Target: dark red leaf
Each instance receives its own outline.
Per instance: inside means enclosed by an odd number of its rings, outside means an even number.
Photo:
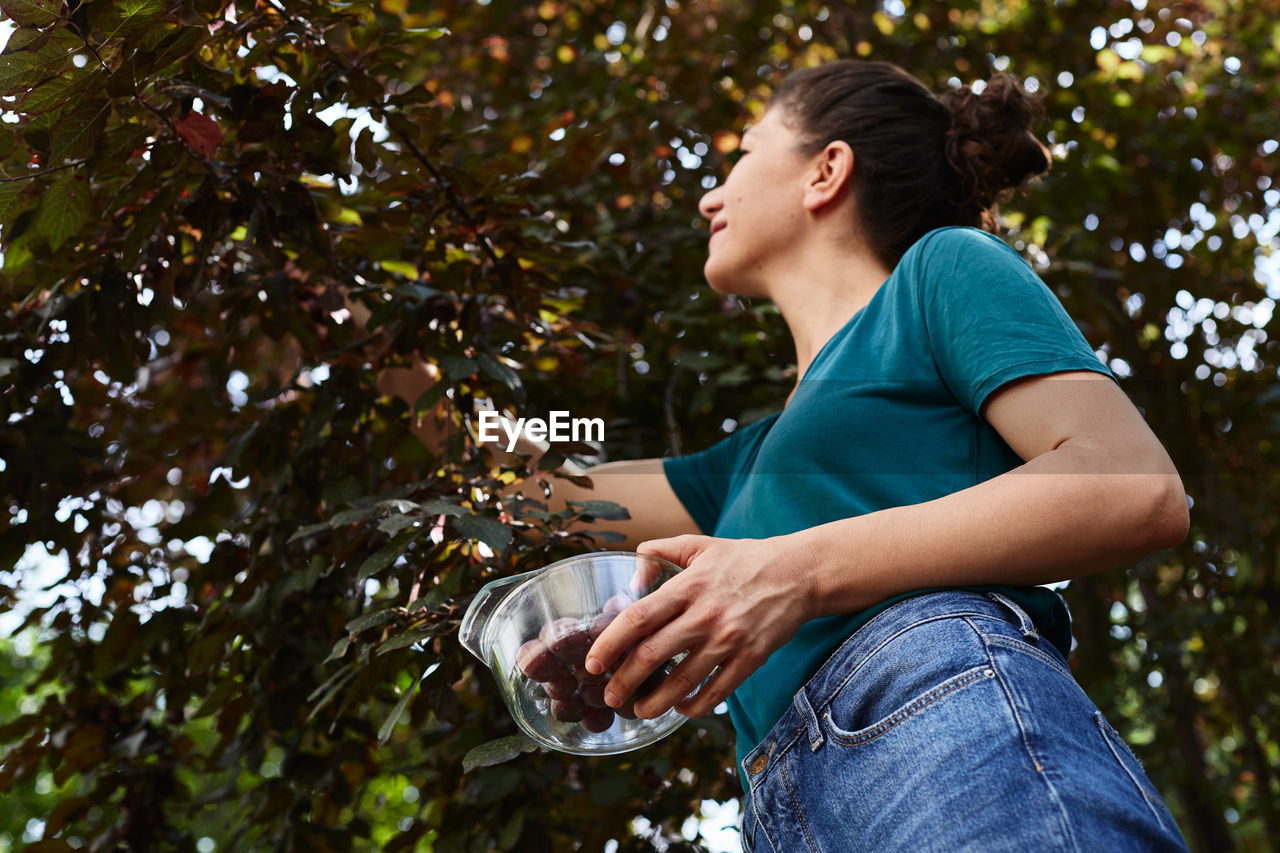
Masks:
[[[180,137],[196,152],[207,159],[212,159],[214,153],[222,138],[222,134],[217,125],[212,119],[198,112],[193,111],[174,122]]]

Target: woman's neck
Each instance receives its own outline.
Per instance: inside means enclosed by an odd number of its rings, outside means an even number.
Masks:
[[[772,284],[771,296],[788,326],[796,348],[797,368],[797,384],[807,371],[817,353],[855,314],[868,304],[891,273],[869,254],[834,253],[808,254],[806,262],[794,266]]]

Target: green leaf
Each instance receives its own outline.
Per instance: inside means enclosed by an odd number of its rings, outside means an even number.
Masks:
[[[77,178],[73,170],[68,169],[52,184],[42,200],[36,219],[36,228],[49,239],[51,248],[56,250],[70,237],[77,232],[90,215],[90,196],[87,182]]]
[[[252,444],[259,425],[255,423],[248,426],[244,431],[237,434],[227,441],[226,447],[223,457],[223,464],[229,467],[234,468],[239,465],[242,456]]]
[[[522,754],[537,750],[541,745],[527,734],[521,733],[489,741],[472,748],[463,757],[463,772],[468,773],[477,768],[496,765],[512,760]]]
[[[229,605],[229,609],[236,618],[245,618],[253,616],[259,612],[267,602],[269,598],[268,587],[261,583],[247,601]]]
[[[278,604],[290,595],[296,592],[304,592],[312,589],[320,577],[326,574],[330,565],[328,556],[323,554],[314,554],[310,563],[305,569],[291,571],[280,581],[272,585],[270,589],[270,597],[272,602]]]
[[[140,151],[150,134],[147,128],[137,124],[117,125],[107,132],[102,145],[98,147],[93,156],[86,165],[91,171],[101,164],[116,167],[136,156],[141,157]]]
[[[42,31],[35,27],[24,27],[13,30],[0,55],[6,55],[25,50],[36,50],[49,40],[49,34]]]
[[[28,26],[42,28],[60,18],[61,0],[0,0],[0,10],[8,17],[21,26]]]
[[[59,165],[69,159],[79,159],[90,154],[101,137],[111,110],[111,102],[106,99],[94,99],[81,104],[62,116],[54,125],[52,137],[51,165]]]
[[[516,371],[489,352],[480,352],[477,357],[480,367],[489,375],[503,382],[509,388],[513,390],[521,388],[521,381]]]
[[[526,812],[526,808],[521,807],[508,822],[498,840],[498,845],[501,850],[510,850],[514,849],[521,836]]]
[[[432,629],[418,629],[393,636],[378,646],[376,654],[380,655],[408,647],[427,639],[434,637],[437,633]]]
[[[385,271],[401,275],[411,279],[415,279],[419,276],[419,272],[413,264],[398,260],[387,259],[379,261],[379,266]]]
[[[129,656],[126,652],[134,644],[140,621],[137,613],[130,609],[122,609],[115,613],[100,642],[94,650],[95,667],[98,675],[103,676],[116,671],[120,667],[126,665]]]
[[[147,74],[163,69],[178,59],[192,54],[196,45],[209,34],[205,27],[185,25],[164,30],[157,28],[147,33],[141,44],[142,49],[149,52],[140,55],[136,70],[140,74]],[[159,32],[163,36],[155,38]]]
[[[353,661],[344,666],[332,675],[306,698],[308,702],[316,701],[306,720],[311,719],[336,696],[340,689],[360,672],[359,662]]]
[[[416,416],[421,416],[431,411],[446,393],[448,389],[447,383],[442,382],[438,382],[421,394],[415,402],[413,408]]]
[[[341,511],[333,515],[328,522],[329,526],[335,529],[350,524],[362,521],[379,513],[379,509],[376,505],[367,507],[360,507]]]
[[[412,696],[425,675],[425,674],[416,679],[411,687],[405,691],[379,730],[378,737],[379,745],[385,744],[399,719],[405,710]]]
[[[34,115],[57,109],[74,108],[76,96],[100,85],[105,71],[86,72],[80,69],[73,69],[65,73],[45,81],[21,98],[16,105],[16,110],[29,115]]]
[[[231,680],[223,680],[215,683],[211,691],[204,699],[196,710],[191,715],[190,719],[197,719],[214,713],[228,703],[234,693],[238,692],[240,685]]]
[[[356,574],[355,581],[360,583],[372,575],[385,569],[404,553],[407,545],[416,531],[410,531],[406,534],[401,533],[365,560],[360,567]]]
[[[136,93],[136,83],[138,75],[138,54],[134,54],[126,59],[123,63],[110,73],[105,85],[107,94],[113,97],[120,98],[130,97]]]
[[[481,541],[496,552],[501,552],[510,542],[513,536],[512,531],[505,525],[495,519],[478,515],[463,515],[455,518],[452,523],[456,531],[461,535],[467,538]]]
[[[121,252],[123,264],[128,265],[132,264],[141,250],[151,240],[160,224],[161,217],[169,214],[177,194],[176,187],[166,183],[152,200],[146,203],[142,210],[133,214]],[[227,452],[232,452],[233,448],[242,448],[243,442],[238,437],[228,444]],[[255,424],[248,429],[251,431],[257,429]],[[236,449],[237,454],[241,451]]]
[[[325,521],[304,526],[296,531],[286,540],[286,544],[290,544],[294,542],[314,535],[321,532],[331,530],[332,526],[331,521]]]
[[[128,38],[139,33],[158,17],[163,10],[163,0],[116,0],[103,15],[99,23],[107,39],[118,38]]]
[[[444,498],[433,498],[421,504],[422,511],[426,514],[436,516],[440,515],[457,516],[461,516],[466,514],[468,510],[449,500]]]
[[[36,50],[22,51],[7,57],[0,65],[0,95],[10,95],[22,92],[59,73],[70,60],[71,55],[64,46],[51,40]]]
[[[567,505],[577,509],[582,513],[599,519],[610,520],[626,520],[631,518],[628,510],[616,502],[604,500],[588,500],[584,501],[566,501]]]
[[[407,283],[399,284],[394,289],[394,293],[398,298],[402,298],[415,303],[421,303],[431,296],[440,293],[436,289],[416,281]]]
[[[11,223],[25,209],[31,197],[31,193],[26,192],[32,183],[28,181],[15,181],[11,182],[0,183],[0,224]]]
[[[468,357],[450,353],[440,355],[439,365],[448,378],[455,380],[467,378],[476,372],[478,368],[477,362]]]
[[[363,614],[348,622],[345,627],[348,632],[355,634],[367,629],[386,623],[398,617],[402,612],[396,608],[388,608]]]
[[[329,654],[322,663],[327,663],[342,658],[345,654],[350,644],[351,640],[350,635],[344,635],[333,646]]]
[[[379,523],[378,530],[390,536],[395,536],[405,529],[413,526],[418,523],[420,519],[416,516],[402,513],[398,513],[390,516]]]
[[[443,587],[437,586],[432,589],[409,604],[407,610],[411,614],[421,609],[433,609],[446,599],[447,595]]]

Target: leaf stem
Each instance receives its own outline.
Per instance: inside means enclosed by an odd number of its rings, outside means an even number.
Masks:
[[[44,175],[64,169],[71,168],[84,164],[87,160],[81,159],[58,166],[36,171],[20,176],[0,178],[0,183],[5,183],[31,179],[40,177]]]

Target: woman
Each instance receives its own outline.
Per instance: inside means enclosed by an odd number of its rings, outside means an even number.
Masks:
[[[995,196],[1049,169],[1049,154],[1028,129],[1038,105],[1011,76],[997,75],[979,95],[965,87],[936,97],[915,78],[889,63],[849,60],[798,70],[785,78],[762,119],[744,135],[740,159],[725,182],[701,199],[712,230],[704,276],[717,292],[774,300],[794,337],[800,378],[782,410],[689,457],[611,463],[588,469],[595,489],[557,483],[555,500],[605,497],[631,508],[624,547],[668,558],[685,571],[628,609],[596,640],[586,668],[601,673],[630,645],[640,643],[609,682],[607,702],[620,705],[655,667],[681,651],[689,654],[659,688],[634,707],[645,718],[673,708],[696,717],[726,701],[738,734],[738,761],[744,787],[743,843],[747,850],[1185,850],[1172,817],[1131,752],[1074,681],[1068,668],[1070,619],[1059,595],[1038,585],[1113,567],[1182,542],[1189,526],[1185,494],[1168,455],[1044,283],[993,233]]]

